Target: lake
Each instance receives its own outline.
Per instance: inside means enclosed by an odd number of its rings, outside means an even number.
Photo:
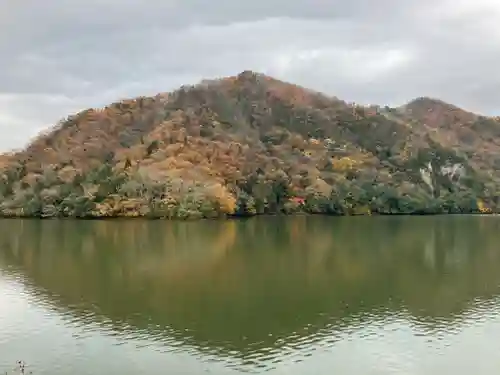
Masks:
[[[76,221],[0,220],[0,373],[11,370],[18,360],[24,360],[34,375],[157,374],[242,374],[246,373],[331,375],[390,374],[421,375],[500,374],[500,217],[491,216],[383,217],[344,217],[297,216],[256,218],[247,220],[180,222],[129,220],[103,221]]]

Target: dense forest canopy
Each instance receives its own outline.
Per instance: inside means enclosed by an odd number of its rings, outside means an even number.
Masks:
[[[185,86],[173,92],[121,101],[100,109],[87,109],[60,122],[49,132],[40,135],[23,150],[0,156],[0,215],[8,217],[102,217],[136,216],[156,218],[191,218],[302,212],[343,215],[364,214],[416,214],[497,212],[499,207],[500,175],[500,119],[472,114],[442,101],[422,97],[398,108],[356,105],[254,72],[246,71],[237,76],[208,81],[192,86]]]

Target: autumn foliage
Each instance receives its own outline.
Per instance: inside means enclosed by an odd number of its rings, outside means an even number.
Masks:
[[[500,134],[500,123],[497,119],[478,116],[441,102],[422,97],[401,108],[362,107],[260,74],[246,71],[237,76],[204,82],[168,93],[117,102],[101,109],[87,109],[62,121],[49,132],[40,135],[22,151],[0,157],[0,212],[3,216],[72,217],[114,217],[191,218],[270,213],[290,213],[301,211],[332,214],[482,212],[496,212],[500,176],[495,172],[500,163],[496,140]]]

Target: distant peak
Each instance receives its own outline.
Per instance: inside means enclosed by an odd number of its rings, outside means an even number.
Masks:
[[[238,74],[240,76],[249,76],[264,75],[263,73],[251,70],[245,70]]]
[[[419,107],[432,107],[439,106],[454,107],[454,106],[439,99],[430,97],[423,96],[414,99],[409,102],[405,105],[405,107],[410,108],[418,106]]]
[[[256,73],[254,71],[250,70],[245,70],[238,74],[238,77],[245,78],[250,78],[256,75]]]
[[[433,128],[452,128],[457,124],[462,124],[476,120],[477,115],[468,111],[439,99],[428,97],[420,97],[411,101],[402,107],[403,111],[418,120]]]
[[[243,71],[237,75],[237,79],[240,80],[246,81],[247,80],[254,80],[259,77],[265,77],[265,75],[261,73],[250,70],[246,70],[244,71]]]

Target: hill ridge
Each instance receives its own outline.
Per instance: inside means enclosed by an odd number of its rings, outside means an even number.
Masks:
[[[134,216],[185,218],[303,212],[337,214],[422,214],[456,212],[492,212],[497,210],[500,175],[496,170],[500,162],[500,122],[495,118],[476,115],[439,100],[425,97],[418,98],[401,107],[361,106],[253,71],[243,71],[239,75],[206,80],[167,93],[121,100],[101,108],[89,108],[67,118],[34,140],[24,149],[0,159],[0,215],[48,217],[101,217]]]

